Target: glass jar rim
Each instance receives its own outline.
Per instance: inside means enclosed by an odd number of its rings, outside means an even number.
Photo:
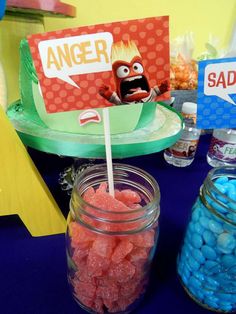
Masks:
[[[140,208],[130,209],[122,211],[109,210],[109,203],[108,205],[108,209],[103,209],[97,206],[94,206],[83,199],[83,195],[90,187],[97,188],[103,181],[107,182],[107,164],[99,164],[88,168],[76,177],[70,202],[70,213],[75,220],[91,230],[101,233],[112,235],[122,234],[131,234],[146,230],[155,224],[158,220],[160,213],[160,191],[159,186],[155,179],[150,174],[139,168],[125,164],[117,163],[113,163],[114,177],[114,184],[119,186],[120,184],[126,186],[123,190],[130,189],[139,193],[144,204],[133,203],[141,206]],[[123,230],[119,230],[121,223],[123,227]],[[128,208],[130,206],[123,204]]]
[[[226,212],[227,213],[231,213],[236,214],[236,209],[231,208],[225,205],[228,204],[233,204],[233,207],[236,208],[236,201],[231,198],[220,191],[214,183],[214,180],[223,176],[223,175],[228,177],[235,178],[236,180],[236,168],[232,166],[220,166],[222,167],[217,167],[212,169],[208,172],[207,176],[203,184],[200,189],[200,197],[203,203],[211,212],[213,211],[216,216],[226,222],[233,225],[234,226],[236,226],[236,222],[231,219],[227,217],[222,213],[217,210],[217,209],[212,207],[207,200],[204,194],[206,193],[215,203],[223,208]],[[217,199],[211,191],[212,191],[218,195],[223,199],[227,202],[225,203]],[[235,172],[235,174],[232,173]]]
[[[117,168],[118,167],[126,167],[136,172],[137,174],[137,172],[141,173],[147,177],[152,184],[153,187],[155,187],[153,194],[153,199],[146,205],[137,209],[132,210],[132,213],[138,213],[145,210],[147,208],[151,207],[152,202],[153,204],[160,201],[160,191],[159,186],[157,182],[152,175],[151,175],[145,171],[137,167],[126,164],[117,163],[113,163],[113,170]],[[75,179],[73,191],[77,186],[78,185],[78,181],[80,181],[81,177],[85,175],[87,171],[91,171],[99,167],[105,167],[106,169],[106,163],[102,163],[104,164],[95,165],[90,167],[86,169]],[[106,214],[108,213],[108,211],[102,209],[89,203],[83,199],[82,195],[85,191],[84,190],[82,194],[78,193],[77,194],[81,203],[94,209],[101,213]],[[130,214],[130,211],[123,212],[115,211],[109,211],[109,215],[110,214],[123,214]]]

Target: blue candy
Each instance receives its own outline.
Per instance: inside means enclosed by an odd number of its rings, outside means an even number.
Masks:
[[[203,245],[201,249],[203,256],[207,259],[211,260],[215,260],[217,257],[215,250],[211,247],[207,245]]]
[[[234,211],[236,211],[236,202],[235,201],[233,202],[229,202],[228,204],[230,208]]]
[[[233,190],[231,189],[227,194],[230,199],[234,201],[236,201],[236,193],[235,186]]]
[[[192,236],[191,241],[192,239],[192,245],[196,248],[200,248],[202,246],[203,242],[201,235],[200,235],[197,233],[193,233]]]
[[[209,230],[205,230],[203,233],[203,238],[207,245],[211,246],[215,246],[216,242],[216,239],[213,233]]]
[[[192,217],[192,221],[197,222],[199,219],[199,215],[200,217],[199,211],[195,209],[194,211],[193,209]]]
[[[216,179],[214,183],[217,190],[210,191],[212,198],[208,195],[205,195],[207,202],[212,206],[212,210],[207,209],[199,198],[194,206],[192,214],[192,219],[188,227],[182,251],[178,263],[178,271],[184,283],[194,297],[210,308],[218,311],[234,311],[236,308],[236,228],[231,222],[236,222],[236,179],[229,179],[226,175]]]
[[[199,221],[202,226],[207,229],[208,229],[210,220],[206,217],[205,216],[201,216],[203,217],[200,217]]]
[[[202,265],[202,272],[207,276],[205,277],[210,276],[214,276],[218,274],[221,270],[221,265],[215,261],[209,260],[208,259],[204,265]]]
[[[183,269],[182,273],[187,279],[189,279],[190,275],[190,271],[186,268],[184,268],[184,271]]]
[[[232,305],[230,304],[226,305],[222,305],[221,303],[220,309],[224,311],[230,312],[232,309]]]
[[[196,261],[200,263],[204,263],[205,261],[205,257],[204,257],[202,252],[198,249],[194,249],[192,253],[193,256]]]
[[[217,239],[217,246],[218,250],[226,254],[230,254],[232,252],[236,245],[236,242],[234,238],[231,234],[224,232],[219,235]]]
[[[203,301],[205,301],[205,305],[206,304],[211,308],[218,309],[218,307],[217,303],[214,302],[207,298]]]
[[[227,176],[220,176],[222,177],[218,177],[215,181],[215,183],[222,184],[223,184],[227,183],[229,179],[228,178]]]
[[[191,271],[195,271],[199,269],[200,265],[195,259],[190,256],[188,260],[188,264],[190,268]]]
[[[236,213],[230,213],[225,216],[230,220],[230,221],[235,223],[236,221]]]
[[[195,224],[191,221],[188,226],[188,231],[194,232],[195,228],[194,227]]]
[[[208,196],[210,195],[206,195],[205,197],[207,202],[211,205],[213,201],[211,197]]]
[[[215,280],[210,277],[206,277],[205,281],[206,280],[205,286],[206,288],[214,291],[218,289],[219,285],[219,282]]]
[[[216,182],[215,182],[214,186],[222,193],[225,194],[227,190],[225,186]]]
[[[186,278],[182,273],[181,278],[182,280],[187,287],[188,285],[188,278]]]
[[[187,242],[183,245],[182,250],[182,255],[180,256],[184,255],[185,258],[188,258],[190,254],[189,255],[189,250],[187,244]]]
[[[225,204],[226,207],[224,207],[223,203],[222,205],[216,202],[215,201],[212,205],[213,208],[217,211],[223,214],[227,213],[228,212],[228,208]]]
[[[218,293],[217,294],[218,299],[222,302],[228,301],[232,301],[232,295],[233,294],[220,292]]]
[[[227,204],[228,200],[227,201],[227,197],[221,195],[221,194],[214,192],[214,194],[215,198],[223,203]],[[214,184],[217,189],[223,194],[226,194],[227,190],[223,185],[215,183],[216,184]]]
[[[192,276],[189,278],[189,284],[193,286],[194,288],[199,289],[200,288],[202,284],[201,281],[200,281],[196,278]]]
[[[195,292],[196,297],[202,301],[204,297],[204,295],[200,289],[199,289],[196,291]]]
[[[205,296],[210,296],[214,295],[214,291],[205,289],[203,290],[202,291]]]
[[[218,233],[219,234],[223,232],[222,224],[218,222],[215,220],[211,219],[209,222],[209,226],[208,224],[210,230],[214,233]]]
[[[236,256],[232,255],[227,255],[229,254],[222,256],[222,263],[225,268],[232,268],[230,267],[236,266]]]
[[[194,230],[201,235],[204,231],[205,230],[203,226],[198,222],[197,221],[194,225]]]
[[[233,195],[235,192],[235,185],[234,185],[231,183],[226,183],[225,185],[224,183],[224,188],[225,186],[227,196],[232,193]]]
[[[201,271],[196,271],[195,273],[194,271],[194,275],[193,273],[194,277],[195,277],[201,281],[204,281],[205,280],[205,276],[203,275]]]

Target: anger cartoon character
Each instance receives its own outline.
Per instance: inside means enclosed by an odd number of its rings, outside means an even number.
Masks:
[[[164,81],[160,86],[150,87],[145,71],[142,61],[142,58],[136,45],[133,41],[129,41],[126,43],[122,41],[115,43],[113,43],[111,53],[111,58],[113,75],[116,87],[116,91],[112,91],[109,86],[104,85],[100,87],[99,91],[100,95],[112,103],[118,105],[122,104],[139,103],[149,102],[154,101],[156,97],[168,91],[168,81]]]

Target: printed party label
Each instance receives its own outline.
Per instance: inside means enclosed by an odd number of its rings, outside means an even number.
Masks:
[[[198,95],[198,101],[197,124],[198,128],[210,129],[219,128],[236,128],[236,58],[226,58],[222,59],[199,61]]]
[[[168,16],[150,18],[88,26],[39,34],[29,35],[28,40],[35,68],[38,76],[40,88],[44,100],[46,111],[52,113],[99,108],[110,106],[125,105],[165,100],[170,98],[169,85],[169,21]]]
[[[111,71],[110,55],[113,38],[111,33],[105,32],[102,33],[77,36],[67,38],[55,39],[45,41],[41,41],[38,46],[40,56],[45,76],[49,78],[58,78],[77,88],[81,88],[73,80],[71,76],[82,74]]]

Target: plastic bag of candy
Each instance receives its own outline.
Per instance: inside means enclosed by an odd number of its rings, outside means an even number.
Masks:
[[[197,61],[193,59],[194,44],[193,37],[193,33],[188,33],[184,35],[177,37],[171,44],[171,48],[170,71],[170,84],[172,90],[193,90],[197,88],[198,68]]]

